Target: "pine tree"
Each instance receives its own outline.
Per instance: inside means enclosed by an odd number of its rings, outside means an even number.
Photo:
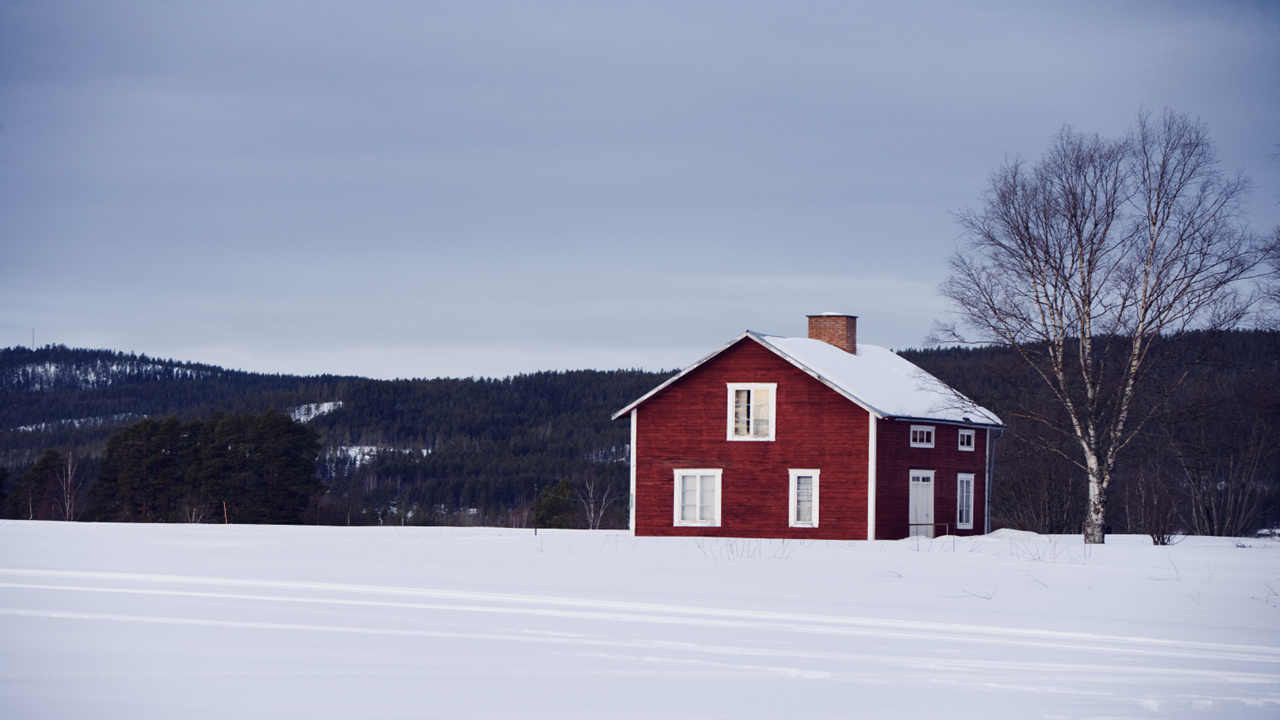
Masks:
[[[57,450],[47,449],[39,460],[21,476],[12,493],[6,500],[6,514],[12,519],[49,520],[55,517],[54,499],[52,491],[56,473],[62,464],[62,457]]]
[[[5,517],[10,517],[7,512],[7,503],[8,493],[7,489],[9,474],[10,474],[7,468],[0,466],[0,509],[5,509]]]
[[[563,479],[556,485],[543,491],[537,501],[537,526],[548,528],[580,528],[580,508],[573,483],[567,479]]]

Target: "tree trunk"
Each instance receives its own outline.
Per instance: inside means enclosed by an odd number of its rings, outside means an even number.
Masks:
[[[1088,499],[1086,517],[1084,528],[1084,543],[1089,544],[1105,544],[1105,515],[1107,482],[1109,478],[1106,469],[1097,464],[1096,460],[1090,457],[1088,461],[1089,467]]]

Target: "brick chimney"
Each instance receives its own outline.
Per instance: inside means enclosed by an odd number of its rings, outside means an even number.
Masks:
[[[856,354],[857,345],[856,338],[856,327],[857,317],[836,313],[825,313],[818,315],[807,315],[809,322],[808,338],[823,341],[852,354]]]

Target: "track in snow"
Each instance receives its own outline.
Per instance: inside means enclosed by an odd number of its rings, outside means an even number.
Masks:
[[[926,673],[931,683],[972,692],[983,689],[1008,694],[1130,696],[1136,707],[1190,708],[1243,707],[1280,709],[1280,649],[1263,646],[1197,642],[1014,628],[746,610],[438,589],[123,573],[0,569],[0,621],[168,626],[175,633],[244,633],[274,647],[306,646],[299,638],[329,635],[362,636],[373,642],[402,641],[427,644],[457,661],[403,671],[412,676],[473,674],[514,676],[796,680],[893,686],[915,683]]]

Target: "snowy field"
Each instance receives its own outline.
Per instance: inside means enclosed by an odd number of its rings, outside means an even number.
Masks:
[[[1002,531],[984,538],[852,543],[631,538],[626,533],[484,529],[72,524],[0,521],[0,717],[23,718],[1280,718],[1280,545],[1269,541],[1191,538],[1171,548],[1152,547],[1147,537],[1110,537],[1106,546],[1086,548],[1077,537],[1045,537]]]

